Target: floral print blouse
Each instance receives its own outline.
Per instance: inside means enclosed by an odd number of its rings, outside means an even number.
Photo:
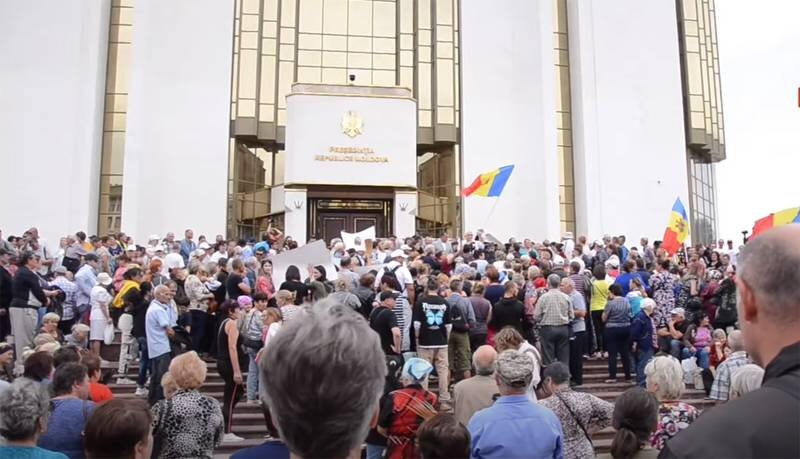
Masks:
[[[668,440],[676,435],[682,430],[686,429],[700,415],[701,411],[686,403],[678,401],[665,401],[660,404],[658,416],[658,422],[656,430],[651,437],[651,446],[657,449],[661,450],[665,445]]]

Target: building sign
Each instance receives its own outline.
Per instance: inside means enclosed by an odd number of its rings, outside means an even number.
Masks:
[[[285,184],[299,184],[377,186],[416,188],[416,103],[410,98],[392,96],[384,97],[369,92],[380,88],[344,87],[319,85],[295,85],[293,93],[287,97],[287,108]],[[338,94],[337,91],[353,91],[357,89],[363,93]],[[311,86],[313,91],[297,91],[300,86],[305,89]]]

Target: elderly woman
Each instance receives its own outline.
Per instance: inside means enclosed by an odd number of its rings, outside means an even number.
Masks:
[[[653,395],[641,388],[633,388],[624,392],[616,401],[614,407],[612,425],[617,430],[611,445],[611,452],[596,456],[599,459],[654,459],[660,454],[658,450],[649,447],[648,441],[658,422],[658,402]]]
[[[49,451],[36,446],[38,437],[45,431],[50,413],[50,401],[48,391],[42,386],[33,381],[23,378],[16,381],[0,394],[0,435],[6,440],[0,448],[0,457],[9,458],[66,459],[65,454]]]
[[[651,445],[657,449],[662,449],[668,440],[690,425],[700,415],[700,410],[679,400],[685,388],[683,380],[683,372],[680,362],[671,356],[659,356],[652,359],[645,368],[646,382],[646,387],[649,392],[654,393],[659,402],[658,423],[657,427],[651,438]]]
[[[201,394],[198,390],[206,378],[207,370],[205,362],[200,359],[196,352],[192,351],[176,356],[170,363],[169,373],[178,388],[171,398],[157,402],[152,408],[153,418],[153,434],[155,439],[153,458],[212,458],[214,448],[220,441],[223,431],[223,416],[218,402],[209,396]]]
[[[42,319],[42,325],[38,333],[45,333],[51,335],[58,343],[63,343],[64,339],[62,332],[60,331],[58,327],[61,317],[57,314],[53,312],[49,312],[44,315]]]
[[[655,300],[646,297],[642,303],[642,308],[633,318],[630,330],[632,345],[632,354],[634,361],[636,373],[636,381],[641,387],[645,387],[645,379],[644,368],[654,354],[655,347],[654,336],[654,326],[651,318],[656,306]]]
[[[77,323],[72,326],[70,334],[65,336],[64,341],[65,345],[71,345],[81,349],[88,349],[90,327],[82,323]]]
[[[23,376],[28,379],[41,383],[48,384],[53,374],[54,368],[53,364],[54,360],[51,353],[44,351],[37,351],[39,352],[34,352],[25,358]]]
[[[422,386],[433,368],[428,361],[418,358],[410,358],[405,363],[402,370],[401,380],[404,386],[403,388],[392,392],[383,398],[383,402],[380,408],[378,423],[378,432],[387,437],[387,446],[386,457],[390,459],[397,459],[414,457],[415,438],[417,430],[423,422],[437,414],[437,398],[435,394],[426,390]]]
[[[617,354],[621,357],[625,380],[630,382],[631,376],[630,365],[631,307],[629,301],[623,295],[623,289],[618,283],[609,287],[608,301],[602,314],[602,320],[604,324],[604,339],[608,352],[608,360],[609,378],[605,383],[615,383],[617,379]]]
[[[536,392],[536,388],[541,380],[540,376],[542,359],[538,349],[525,340],[519,332],[512,327],[506,327],[499,332],[495,337],[495,347],[498,354],[506,350],[517,350],[525,353],[530,356],[533,362],[532,379],[527,391],[527,394],[530,400],[535,402],[537,399]]]
[[[104,333],[106,326],[113,323],[112,319],[109,312],[109,306],[113,299],[108,289],[112,283],[111,277],[105,273],[100,273],[97,277],[97,284],[92,289],[90,295],[91,312],[90,313],[90,344],[92,353],[99,356],[101,345],[104,339]]]
[[[100,405],[93,413],[86,424],[84,432],[84,446],[87,459],[117,458],[122,459],[150,459],[153,442],[150,426],[152,422],[152,417],[149,407],[145,401],[134,399],[116,399]]]
[[[189,300],[189,306],[188,308],[192,324],[190,331],[193,349],[200,351],[206,329],[208,319],[209,301],[215,298],[214,294],[210,292],[206,284],[209,276],[206,268],[201,263],[194,263],[189,266],[189,274],[184,283],[185,292]]]
[[[538,403],[553,411],[562,423],[564,447],[563,445],[564,458],[585,458],[594,456],[594,450],[590,436],[594,432],[598,431],[610,425],[613,408],[612,404],[586,392],[576,392],[569,388],[570,376],[568,367],[560,362],[554,362],[545,369],[543,387],[545,392],[551,395]]]

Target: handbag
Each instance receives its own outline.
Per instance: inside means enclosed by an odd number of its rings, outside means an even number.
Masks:
[[[113,323],[107,323],[104,330],[104,337],[103,341],[106,346],[113,344],[115,332]]]
[[[248,348],[256,351],[260,350],[263,346],[263,341],[259,339],[252,339],[247,336],[248,332],[257,312],[255,310],[251,313],[251,317],[246,328],[245,327],[245,332],[243,340],[243,345]]]

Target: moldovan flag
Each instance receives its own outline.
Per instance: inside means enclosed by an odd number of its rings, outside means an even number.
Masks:
[[[466,197],[473,195],[488,197],[495,197],[500,196],[514,168],[514,165],[508,165],[480,175],[473,181],[471,185],[462,191],[463,196]]]
[[[771,214],[756,221],[752,233],[751,237],[754,237],[772,228],[789,224],[800,224],[800,207],[795,207]]]
[[[679,197],[673,206],[668,225],[665,231],[661,247],[665,249],[670,256],[674,255],[681,246],[688,235],[689,231],[689,225],[686,211]]]

